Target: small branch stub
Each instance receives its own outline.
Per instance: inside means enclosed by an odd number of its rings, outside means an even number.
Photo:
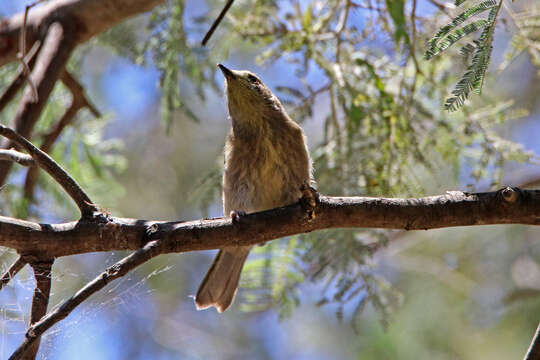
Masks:
[[[518,199],[518,192],[515,190],[519,190],[517,188],[515,189],[511,187],[507,187],[503,189],[502,188],[501,193],[503,198],[506,202],[513,203]]]

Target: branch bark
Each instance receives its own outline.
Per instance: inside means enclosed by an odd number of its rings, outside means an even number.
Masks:
[[[40,31],[59,19],[73,21],[76,25],[72,32],[76,45],[84,43],[94,36],[131,17],[148,11],[165,1],[163,0],[57,0],[33,9],[29,12],[26,27],[26,41],[27,51],[40,36]],[[22,29],[24,12],[2,21],[0,25],[0,66],[16,60],[18,50],[18,38]]]
[[[138,250],[150,240],[160,239],[162,253],[182,252],[215,249],[228,246],[255,245],[274,239],[295,234],[330,228],[377,228],[417,230],[459,226],[498,224],[519,224],[540,225],[540,190],[521,190],[517,188],[506,188],[495,192],[475,193],[451,192],[444,195],[409,199],[354,197],[320,197],[313,211],[313,218],[307,217],[305,209],[301,202],[284,207],[246,215],[239,224],[233,224],[229,218],[221,218],[183,222],[165,222],[109,217],[104,221],[84,220],[60,224],[41,224],[0,216],[0,245],[12,248],[23,254],[40,254],[47,257],[57,257],[90,252],[128,250]]]
[[[12,161],[17,163],[23,166],[35,166],[36,164],[33,158],[29,155],[20,152],[13,149],[6,150],[4,149],[0,149],[0,160]]]
[[[524,360],[540,360],[540,323],[539,323],[527,352],[524,358]]]

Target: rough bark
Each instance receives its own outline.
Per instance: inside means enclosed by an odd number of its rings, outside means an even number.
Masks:
[[[148,11],[165,1],[163,0],[56,0],[32,9],[28,16],[26,30],[27,38],[26,45],[28,50],[32,47],[33,43],[41,37],[43,32],[55,21],[68,19],[76,23],[72,33],[76,44],[80,44],[88,40],[92,37],[131,17]],[[24,14],[20,13],[0,23],[0,66],[15,60],[17,55],[19,43],[18,39],[23,23]]]
[[[317,230],[335,228],[378,228],[416,230],[423,230],[446,227],[497,224],[519,224],[540,225],[540,191],[506,188],[496,192],[474,193],[451,192],[445,195],[407,199],[352,197],[320,197],[313,210],[313,218],[309,217],[302,202],[280,208],[246,215],[238,225],[227,218],[222,218],[184,222],[165,222],[109,217],[97,221],[92,219],[60,224],[41,224],[0,216],[0,246],[10,247],[22,254],[38,253],[44,256],[56,257],[91,252],[141,249],[149,240],[160,239],[160,253],[180,252],[215,249],[227,246],[257,244],[285,236]]]

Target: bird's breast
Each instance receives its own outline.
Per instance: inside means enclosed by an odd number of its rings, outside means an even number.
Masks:
[[[225,214],[233,210],[242,210],[248,212],[255,212],[282,206],[296,202],[301,195],[300,188],[303,182],[309,180],[309,162],[303,139],[297,139],[302,146],[290,147],[289,141],[284,141],[280,139],[265,137],[266,138],[239,140],[230,137],[226,145],[225,156],[224,189],[223,194]]]

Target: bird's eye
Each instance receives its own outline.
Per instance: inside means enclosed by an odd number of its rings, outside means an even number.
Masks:
[[[259,83],[259,79],[253,75],[249,74],[247,77],[248,81],[253,84],[255,84]]]

